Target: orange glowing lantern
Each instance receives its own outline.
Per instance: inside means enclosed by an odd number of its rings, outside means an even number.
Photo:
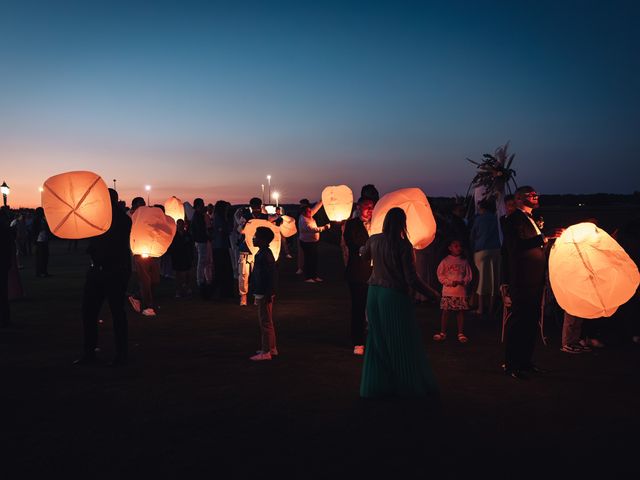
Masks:
[[[108,187],[101,177],[90,171],[74,171],[53,176],[46,180],[41,190],[41,200],[47,221],[53,234],[60,238],[71,239],[81,239],[101,235],[110,228],[112,219],[112,209]]]
[[[549,261],[549,277],[553,292],[559,305],[568,313],[574,316],[587,319],[611,316],[621,305],[625,303],[636,293],[640,280],[640,276],[637,266],[620,245],[603,230],[591,223],[581,223],[569,227],[555,242],[551,250]]]
[[[285,215],[284,214],[281,218],[283,221],[280,227],[280,231],[285,238],[289,238],[297,233],[296,220],[292,217]]]
[[[403,209],[407,217],[407,230],[409,239],[415,249],[424,249],[434,240],[436,231],[436,222],[426,196],[420,188],[405,188],[384,195],[375,205],[372,216],[371,233],[376,234],[381,233],[385,216],[390,209],[398,207]]]
[[[179,219],[184,220],[185,216],[185,208],[181,200],[174,196],[173,196],[167,200],[164,205],[165,210],[165,214],[173,218],[176,223]]]
[[[351,189],[345,185],[341,185],[337,186],[327,186],[322,193],[322,200],[325,211],[330,221],[335,221],[337,222],[346,220],[350,217],[353,206],[353,194]]]
[[[153,207],[143,206],[136,209],[132,216],[132,226],[130,238],[130,246],[133,253],[145,257],[160,257],[165,253],[171,244],[176,231],[176,224],[172,217],[165,215],[159,207]]]
[[[274,238],[270,243],[269,247],[273,254],[276,261],[278,260],[281,244],[281,237],[279,228],[272,223],[266,220],[257,219],[253,219],[248,221],[244,228],[243,232],[245,236],[246,243],[252,255],[254,255],[258,252],[259,248],[253,244],[253,238],[258,227],[266,227],[271,229],[274,234]]]

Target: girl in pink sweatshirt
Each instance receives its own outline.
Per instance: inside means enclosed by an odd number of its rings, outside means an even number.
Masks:
[[[438,267],[437,272],[438,279],[443,286],[440,307],[442,311],[441,320],[441,331],[432,337],[437,341],[442,341],[446,339],[446,330],[450,310],[456,312],[458,331],[458,339],[461,343],[465,343],[469,340],[464,334],[464,311],[469,309],[466,293],[466,286],[471,282],[472,276],[471,268],[467,260],[462,257],[463,246],[459,240],[451,240],[448,246],[449,255],[442,260]]]

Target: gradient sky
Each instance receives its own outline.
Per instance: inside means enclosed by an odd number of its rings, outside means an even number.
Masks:
[[[316,200],[326,184],[347,183],[358,193],[362,183],[375,183],[382,193],[399,187],[420,186],[429,196],[463,194],[476,171],[464,158],[476,159],[510,139],[518,182],[533,184],[543,193],[631,192],[640,189],[640,2],[590,1],[411,2],[235,1],[216,2],[162,1],[0,1],[0,179],[10,184],[12,206],[39,204],[38,186],[50,175],[80,169],[98,172],[109,184],[114,177],[127,202],[147,184],[153,185],[152,202],[162,202],[172,193],[190,201],[195,196],[241,202],[258,193],[267,173],[287,203],[305,196]]]

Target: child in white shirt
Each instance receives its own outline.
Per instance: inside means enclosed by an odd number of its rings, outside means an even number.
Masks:
[[[467,260],[462,257],[463,246],[459,240],[451,240],[448,246],[449,255],[442,260],[438,267],[437,272],[438,279],[443,286],[440,307],[442,311],[441,320],[441,331],[433,336],[434,340],[438,341],[442,341],[446,339],[446,331],[447,323],[450,311],[455,311],[457,320],[458,332],[458,339],[461,343],[465,343],[469,340],[464,334],[464,311],[469,309],[466,293],[466,286],[471,282],[472,276],[471,268]]]

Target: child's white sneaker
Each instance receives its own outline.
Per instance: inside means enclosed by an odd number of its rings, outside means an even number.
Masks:
[[[270,352],[268,352],[258,351],[260,352],[250,358],[250,360],[255,361],[259,361],[272,360],[272,356]]]
[[[364,346],[362,345],[357,345],[355,346],[353,351],[354,355],[358,355],[360,356],[364,354]]]
[[[156,316],[156,313],[154,309],[152,308],[147,308],[143,310],[142,311],[142,315],[147,316]]]
[[[242,306],[247,306],[247,295],[241,295],[240,297],[240,301],[239,305]]]

